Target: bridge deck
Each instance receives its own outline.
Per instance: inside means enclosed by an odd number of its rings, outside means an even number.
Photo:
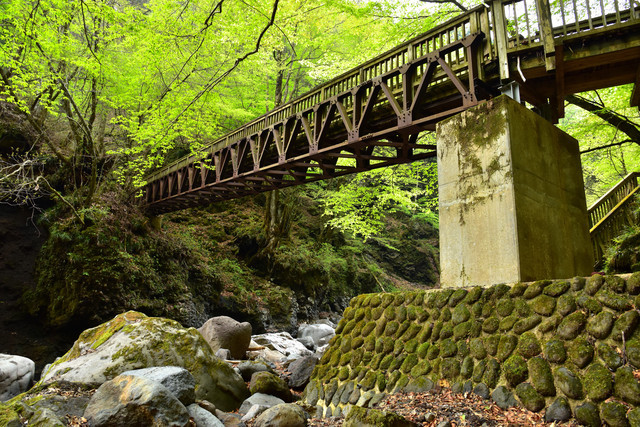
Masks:
[[[400,163],[404,163],[435,155],[435,146],[421,143],[417,136],[421,131],[434,129],[437,122],[498,94],[502,83],[514,80],[520,83],[522,99],[543,110],[550,111],[553,120],[563,116],[564,96],[572,93],[635,82],[640,78],[640,5],[631,0],[615,0],[590,4],[588,0],[562,0],[551,8],[547,0],[494,0],[490,6],[479,6],[426,33],[408,41],[247,124],[207,146],[200,154],[185,157],[148,176],[144,200],[150,213],[157,214],[194,206]]]

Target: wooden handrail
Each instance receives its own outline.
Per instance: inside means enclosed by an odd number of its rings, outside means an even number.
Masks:
[[[630,225],[631,221],[628,209],[632,200],[640,188],[638,182],[639,172],[632,172],[626,176],[593,204],[588,210],[590,227],[590,233],[592,240],[595,260],[597,265],[601,262],[605,248],[611,241],[621,233],[625,226]]]

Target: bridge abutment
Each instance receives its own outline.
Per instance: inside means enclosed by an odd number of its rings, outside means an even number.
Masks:
[[[441,283],[443,287],[455,287],[496,284],[587,275],[592,271],[593,261],[578,142],[550,123],[510,98],[501,96],[452,117],[438,124],[437,137],[440,222]]]

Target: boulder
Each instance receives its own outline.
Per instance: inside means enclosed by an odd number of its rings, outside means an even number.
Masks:
[[[252,394],[259,393],[271,395],[279,398],[287,402],[292,402],[292,395],[285,380],[276,375],[269,372],[257,372],[252,375],[250,383],[250,390]]]
[[[253,374],[257,372],[273,372],[272,368],[265,363],[258,361],[247,361],[240,363],[237,367],[242,377],[246,381],[250,381]]]
[[[100,385],[125,371],[158,366],[178,366],[187,369],[195,379],[196,385],[195,392],[196,398],[209,400],[218,408],[228,411],[236,409],[245,398],[250,394],[242,378],[227,364],[216,357],[209,345],[194,328],[183,328],[179,323],[169,319],[148,317],[141,313],[131,311],[119,315],[110,321],[91,329],[84,331],[68,352],[53,364],[43,375],[39,384],[49,383],[58,380]]]
[[[270,395],[259,393],[257,393],[252,395],[243,402],[238,411],[241,415],[246,415],[253,405],[260,405],[269,408],[276,405],[280,404],[285,403],[282,399]]]
[[[254,422],[255,427],[303,427],[307,426],[307,420],[309,416],[298,404],[285,404],[287,403],[274,406],[263,412]]]
[[[241,419],[242,422],[247,422],[255,418],[265,411],[270,408],[261,405],[255,404],[249,410]]]
[[[189,421],[189,413],[183,404],[165,387],[159,383],[146,378],[129,375],[121,375],[111,380],[106,382],[101,385],[92,397],[85,411],[84,416],[92,426],[127,426],[139,425],[168,426],[186,426]]]
[[[34,426],[59,427],[65,427],[66,424],[62,422],[55,412],[47,408],[42,408],[35,411],[34,415],[29,419],[29,424],[27,425]]]
[[[122,375],[130,375],[142,377],[158,382],[167,388],[185,406],[192,405],[195,401],[195,380],[189,371],[184,368],[175,366],[166,366],[162,367],[154,367],[128,371],[123,372]]]
[[[197,404],[193,403],[188,406],[187,409],[190,416],[195,422],[197,427],[224,427],[224,424],[214,415],[210,412],[202,408]]]
[[[229,349],[221,348],[217,350],[216,349],[215,356],[223,360],[232,360],[233,358]],[[245,354],[246,356],[246,351]]]
[[[318,358],[314,356],[306,356],[302,358],[294,361],[289,365],[288,369],[290,373],[290,376],[288,381],[289,387],[296,389],[303,389],[309,382],[310,376],[318,361]]]
[[[252,337],[256,343],[269,349],[277,351],[283,354],[287,360],[295,360],[313,353],[304,346],[304,345],[295,339],[287,332],[281,332],[277,333],[269,333],[258,335]]]
[[[251,325],[247,322],[241,323],[227,316],[217,316],[206,321],[198,330],[209,344],[214,351],[221,349],[228,349],[234,359],[243,359],[251,341],[251,334],[252,330]]]
[[[28,390],[32,383],[35,371],[35,363],[31,360],[25,357],[5,354],[0,354],[0,401],[5,401],[15,396]]]
[[[313,341],[314,350],[322,346],[326,345],[335,334],[335,330],[331,326],[322,323],[314,324],[303,324],[299,325],[297,339],[304,343],[307,339]]]

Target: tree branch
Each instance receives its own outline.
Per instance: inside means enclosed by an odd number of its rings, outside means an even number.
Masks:
[[[451,4],[452,4],[459,8],[460,10],[464,12],[468,11],[468,9],[462,5],[462,4],[455,0],[419,0],[426,3]]]
[[[565,97],[568,102],[581,108],[597,116],[614,127],[618,130],[626,134],[630,139],[630,141],[640,145],[640,127],[626,117],[602,105],[597,104],[587,99],[577,95],[569,95]]]

